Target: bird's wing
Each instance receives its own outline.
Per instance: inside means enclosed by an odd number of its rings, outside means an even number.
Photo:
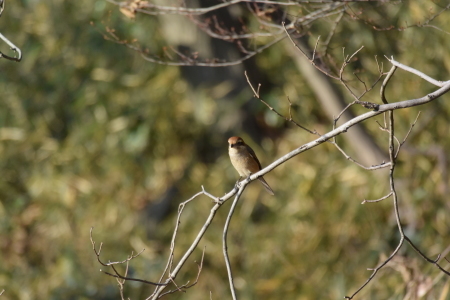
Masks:
[[[259,167],[259,170],[263,169],[262,168],[261,164],[258,159],[255,153],[252,148],[247,145],[245,145],[247,149],[250,154],[255,160],[257,163]]]

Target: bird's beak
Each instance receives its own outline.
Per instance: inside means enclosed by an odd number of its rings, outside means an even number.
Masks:
[[[230,144],[230,148],[233,148],[235,145],[236,144]]]

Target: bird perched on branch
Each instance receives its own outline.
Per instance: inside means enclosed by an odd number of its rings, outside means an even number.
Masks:
[[[244,142],[242,138],[236,136],[228,138],[229,148],[229,154],[232,164],[237,171],[241,177],[248,177],[252,174],[256,173],[262,169],[261,165],[254,151]],[[274,192],[261,175],[258,179],[263,185],[268,193],[274,196]]]

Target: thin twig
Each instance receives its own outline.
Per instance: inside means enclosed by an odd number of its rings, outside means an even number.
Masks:
[[[314,47],[312,56],[311,60],[314,61],[315,59],[317,47],[320,39],[320,36],[318,36],[316,43]]]
[[[343,63],[339,73],[339,80],[350,94],[352,95],[355,100],[359,100],[359,99],[353,91],[347,84],[343,77],[344,71],[346,67],[350,64],[352,60],[356,55],[358,53],[365,47],[363,46],[362,46],[351,55],[345,55],[345,48],[343,48]]]
[[[352,106],[356,104],[362,105],[364,107],[368,109],[378,110],[379,106],[378,104],[373,103],[365,101],[360,101],[364,96],[374,88],[381,79],[383,74],[380,70],[378,78],[372,83],[371,88],[367,88],[366,83],[362,80],[354,73],[356,77],[364,86],[365,90],[358,96],[356,95],[346,82],[343,77],[344,71],[347,66],[351,61],[351,60],[357,53],[363,49],[363,46],[350,56],[345,56],[344,52],[344,61],[340,70],[339,80],[341,83],[352,96],[355,100],[347,105],[334,119],[333,129],[335,127],[338,121],[345,112]]]
[[[328,47],[331,40],[334,35],[337,28],[337,26],[340,22],[342,18],[344,15],[344,11],[342,11],[333,23],[333,25],[329,33],[327,38],[323,44],[324,48],[324,56],[326,56],[328,51]]]
[[[199,192],[193,196],[189,199],[181,203],[178,208],[178,213],[176,221],[176,224],[173,233],[170,246],[169,258],[160,278],[159,282],[162,282],[163,278],[168,270],[170,274],[172,266],[173,261],[175,245],[175,241],[178,231],[179,228],[181,215],[187,203],[191,202],[193,200],[204,193],[203,191]]]
[[[367,269],[373,271],[371,275],[369,277],[364,284],[363,284],[350,296],[346,296],[343,298],[348,299],[353,299],[353,297],[357,294],[375,277],[379,270],[383,268],[398,252],[403,244],[405,238],[401,238],[396,248],[391,254],[388,258],[375,268],[373,269]]]
[[[292,104],[289,98],[288,97],[289,105],[289,118],[286,117],[282,115],[265,101],[261,98],[259,93],[260,89],[260,85],[259,83],[258,88],[256,91],[255,89],[251,83],[248,76],[246,71],[245,70],[244,74],[250,87],[252,90],[255,98],[261,101],[267,107],[272,111],[285,120],[294,124],[298,127],[312,134],[317,135],[318,135],[317,131],[313,130],[315,131],[310,130],[293,120],[291,112],[291,108]]]
[[[321,72],[327,76],[334,79],[339,80],[339,77],[337,77],[331,74],[327,71],[319,67],[315,62],[313,57],[311,58],[309,58],[305,51],[298,46],[294,41],[291,36],[292,33],[289,31],[288,30],[284,22],[282,24],[285,30],[285,32],[292,44],[303,54],[305,58],[307,58],[314,67]]]
[[[343,154],[346,159],[365,169],[370,171],[385,168],[390,166],[390,162],[387,163],[383,162],[378,165],[374,165],[369,167],[367,167],[363,165],[351,157],[338,145],[336,141],[328,141],[331,143]]]
[[[112,274],[106,271],[101,271],[104,273],[108,275],[113,277],[122,279],[127,280],[133,281],[140,282],[157,286],[165,286],[168,284],[162,283],[158,283],[145,280],[134,278],[133,278],[122,276],[119,274]]]
[[[388,198],[393,194],[392,191],[390,193],[378,199],[374,200],[366,200],[365,198],[361,204],[370,203],[380,202],[381,201]],[[390,166],[390,163],[389,164]]]
[[[438,263],[439,260],[441,256],[441,254],[439,254],[437,258],[434,260],[431,259],[427,257],[424,253],[419,250],[417,246],[407,237],[405,235],[405,238],[413,249],[423,258],[428,262],[434,265],[443,272],[447,275],[449,275],[450,277],[450,272],[442,268]]]
[[[198,270],[197,275],[195,281],[191,284],[189,284],[189,281],[185,284],[179,287],[176,288],[178,289],[171,290],[164,293],[159,296],[158,299],[161,298],[166,295],[169,294],[176,293],[174,292],[180,291],[184,292],[184,290],[188,289],[196,285],[198,282],[203,266],[205,250],[206,250],[206,247],[204,247],[200,264],[196,264],[198,265]],[[147,298],[148,299],[151,297]]]
[[[100,258],[101,251],[103,243],[100,243],[99,249],[97,250],[95,246],[95,242],[92,235],[94,227],[91,227],[90,232],[90,239],[93,249],[93,250],[96,255],[98,262],[102,265],[106,267],[112,267],[116,275],[114,275],[106,271],[99,270],[106,274],[114,277],[128,280],[142,282],[153,285],[158,286],[164,286],[167,284],[163,284],[144,280],[133,278],[126,277],[119,274],[114,265],[127,263],[141,254],[144,250],[144,249],[135,255],[131,255],[126,259],[124,261],[104,263]]]
[[[400,149],[406,141],[415,125],[419,117],[421,112],[419,111],[418,115],[417,115],[415,120],[414,121],[411,125],[408,131],[403,140],[399,145],[396,153],[395,156],[396,157],[398,156]]]

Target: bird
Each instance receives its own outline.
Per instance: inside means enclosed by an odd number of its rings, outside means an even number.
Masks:
[[[234,167],[241,177],[248,177],[252,174],[256,173],[262,169],[261,165],[255,153],[252,148],[247,145],[242,138],[237,136],[233,136],[228,139],[229,149],[229,154],[231,162]],[[263,185],[269,194],[274,195],[274,192],[262,176],[257,178]]]

